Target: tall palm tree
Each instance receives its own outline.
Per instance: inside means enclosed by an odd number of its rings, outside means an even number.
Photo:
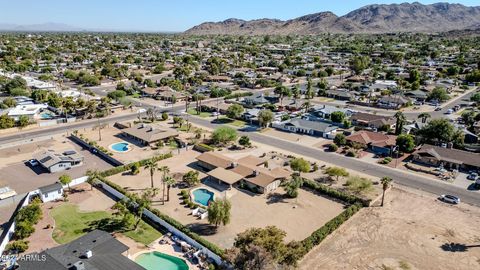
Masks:
[[[432,117],[431,116],[429,113],[423,112],[425,113],[422,113],[418,115],[418,119],[422,119],[422,123],[426,123],[427,119]]]
[[[395,133],[397,135],[401,134],[402,130],[403,130],[403,126],[406,120],[406,118],[404,114],[400,111],[399,111],[393,116],[396,118],[396,122]]]
[[[163,190],[162,188],[162,204],[164,204],[165,200],[165,184],[166,186],[165,178],[166,178],[168,173],[170,172],[170,168],[167,166],[163,166],[159,168],[159,172],[160,170],[163,174],[162,179]]]
[[[163,179],[164,186],[165,184],[167,187],[167,201],[169,201],[169,197],[170,191],[171,186],[176,183],[175,179],[172,177],[168,175]]]
[[[379,181],[381,182],[383,191],[382,196],[381,206],[383,207],[384,203],[384,198],[386,190],[390,187],[392,180],[393,182],[392,178],[388,177],[384,177]]]
[[[148,160],[144,166],[144,168],[149,170],[151,178],[151,188],[154,188],[154,183],[153,178],[156,170],[158,170],[158,166],[157,162],[154,161],[150,159],[151,160]]]
[[[97,179],[98,180],[102,180],[103,177],[102,177],[101,173],[97,170],[89,170],[86,172],[87,178],[87,183],[90,184],[91,190],[93,190],[93,187]]]

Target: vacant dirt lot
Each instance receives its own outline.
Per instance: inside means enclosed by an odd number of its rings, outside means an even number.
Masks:
[[[448,205],[439,201],[434,196],[417,193],[412,193],[394,188],[388,195],[385,207],[376,207],[364,209],[346,223],[320,245],[308,254],[300,264],[300,269],[427,269],[480,269],[480,240],[478,229],[480,222],[480,209],[467,205]]]

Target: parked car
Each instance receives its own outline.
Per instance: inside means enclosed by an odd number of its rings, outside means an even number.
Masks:
[[[434,111],[441,111],[443,109],[440,107],[436,107]]]
[[[443,201],[449,203],[455,204],[459,204],[460,202],[460,198],[457,197],[453,195],[441,195],[440,198]]]
[[[450,109],[446,111],[446,112],[444,113],[448,115],[453,113],[455,111],[452,109]]]
[[[29,165],[33,167],[38,166],[39,164],[39,162],[35,159],[30,159],[28,162]]]
[[[474,172],[471,172],[467,177],[468,180],[476,180],[478,177],[478,173]]]

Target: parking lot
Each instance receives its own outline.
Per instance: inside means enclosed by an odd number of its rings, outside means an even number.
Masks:
[[[66,138],[59,136],[48,140],[0,150],[0,187],[8,186],[19,194],[25,193],[35,189],[58,181],[59,176],[66,174],[70,175],[73,179],[84,176],[87,170],[92,169],[103,170],[113,167],[109,163],[92,154]],[[53,150],[60,153],[67,150],[75,150],[84,156],[84,161],[82,165],[70,169],[62,172],[50,173],[40,166],[32,167],[26,162],[36,153],[45,150]]]

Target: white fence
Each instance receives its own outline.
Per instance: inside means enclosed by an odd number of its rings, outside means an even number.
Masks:
[[[200,250],[219,265],[223,265],[223,261],[220,256],[219,256],[190,237],[173,226],[157,216],[149,210],[145,209],[143,214],[154,222],[160,225],[165,228],[170,232],[182,239],[189,244],[196,248]],[[103,188],[104,189],[111,194],[121,200],[126,197],[124,195],[108,185],[102,182],[100,182]]]
[[[15,231],[15,222],[13,221],[4,232],[5,238],[1,239],[0,248],[0,256],[4,251],[6,246],[13,236]],[[31,197],[40,193],[40,190],[37,189],[26,194],[21,203],[17,209],[18,210],[28,205]],[[88,177],[84,176],[79,178],[73,179],[71,183],[70,182],[70,187],[74,187],[75,186],[83,183],[87,181]],[[15,211],[11,217],[15,217],[17,213],[17,211]],[[62,187],[64,188],[68,187],[66,185]],[[19,198],[18,194],[15,198]]]

